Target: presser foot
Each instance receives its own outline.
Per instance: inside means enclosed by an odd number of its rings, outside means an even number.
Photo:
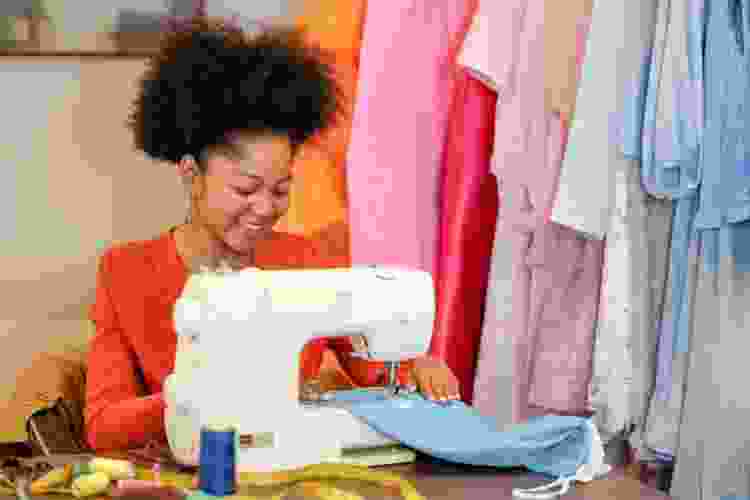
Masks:
[[[307,391],[301,394],[299,400],[302,404],[309,405],[333,404],[335,406],[347,405],[346,398],[337,398],[337,395],[349,392],[349,390],[334,390],[330,391]],[[385,386],[371,387],[359,389],[374,393],[380,393],[387,399],[393,399],[417,393],[419,389],[415,386],[409,385],[400,386]]]

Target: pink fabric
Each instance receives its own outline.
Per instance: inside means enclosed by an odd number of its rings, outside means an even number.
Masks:
[[[431,346],[431,353],[446,362],[458,378],[462,399],[467,402],[472,401],[475,366],[496,221],[497,217],[497,190],[489,169],[491,157],[497,94],[462,70],[457,81],[456,95],[446,143],[442,185],[440,228],[440,249],[436,275],[437,297],[436,321]]]
[[[603,250],[602,241],[584,241],[572,230],[546,221],[556,195],[563,152],[567,137],[567,124],[546,109],[544,77],[544,0],[529,0],[525,2],[484,2],[480,4],[481,28],[472,30],[473,42],[491,39],[491,35],[480,33],[506,27],[509,19],[522,19],[515,65],[510,80],[511,93],[502,96],[498,103],[495,139],[494,169],[499,181],[501,206],[493,252],[491,296],[499,297],[487,305],[498,309],[487,313],[477,371],[477,387],[491,387],[497,394],[476,394],[476,405],[482,412],[499,416],[500,424],[523,421],[532,416],[548,413],[588,414],[587,392],[591,373],[591,355],[600,281]],[[465,64],[472,65],[472,60],[465,57]],[[483,53],[473,46],[474,55]],[[509,359],[512,367],[504,366]]]
[[[588,391],[592,370],[593,339],[598,302],[603,255],[603,242],[599,240],[581,240],[572,229],[551,223],[535,233],[535,241],[530,250],[526,262],[532,275],[530,325],[529,329],[533,355],[530,367],[529,404],[560,413],[584,415],[589,411]]]
[[[514,210],[503,212],[507,238],[514,243],[513,261],[505,264],[515,268],[512,301],[512,322],[505,325],[505,332],[513,337],[514,380],[513,409],[514,421],[522,421],[532,416],[550,413],[585,415],[589,413],[588,388],[592,371],[593,336],[598,305],[604,245],[602,240],[585,240],[574,230],[545,220],[539,216],[529,195],[534,186],[506,182],[505,187],[516,192],[518,204]],[[557,179],[568,128],[555,116],[549,123],[551,132],[547,142],[548,162],[546,171],[537,171],[544,190],[551,185],[550,179]],[[539,209],[545,214],[554,198],[554,189],[541,193],[549,197]]]
[[[478,79],[497,92],[500,102],[506,102],[514,92],[515,75],[519,57],[525,0],[505,0],[501,2],[494,0],[480,0],[470,28],[464,41],[458,59],[459,63],[464,66]]]
[[[409,0],[369,2],[365,16],[358,83],[347,162],[347,177],[351,238],[351,256],[353,265],[374,263],[407,266],[432,271],[435,264],[439,208],[439,184],[447,122],[453,92],[455,73],[454,57],[468,27],[476,0],[453,0],[446,2]]]

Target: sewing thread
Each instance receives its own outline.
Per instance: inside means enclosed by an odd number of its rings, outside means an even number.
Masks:
[[[72,493],[77,498],[81,498],[100,495],[108,491],[110,483],[110,479],[108,475],[102,472],[97,472],[92,474],[82,475],[75,480],[72,485]]]
[[[214,496],[223,496],[235,494],[236,448],[236,430],[231,427],[202,427],[201,432],[199,470],[199,488],[202,492]]]
[[[91,472],[101,472],[107,475],[110,479],[115,480],[134,479],[136,476],[136,471],[134,465],[128,461],[100,458],[94,458],[89,463],[89,468]]]

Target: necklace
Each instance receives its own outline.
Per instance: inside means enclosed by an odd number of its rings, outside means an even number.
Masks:
[[[254,253],[249,255],[239,255],[233,252],[215,248],[225,246],[223,242],[212,241],[211,236],[190,224],[185,224],[176,228],[174,236],[177,251],[190,273],[196,273],[205,270],[232,270],[236,271],[245,268],[254,266]]]

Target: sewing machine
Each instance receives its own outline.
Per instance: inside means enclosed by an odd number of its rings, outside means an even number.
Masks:
[[[384,362],[389,369],[389,383],[381,389],[387,397],[400,397],[395,375],[398,363],[427,353],[431,337],[435,312],[435,295],[432,279],[429,273],[390,267],[371,266],[325,270],[267,271],[255,270],[202,272],[191,276],[174,308],[174,320],[178,341],[174,372],[165,380],[165,424],[170,447],[180,463],[197,466],[201,425],[233,425],[238,431],[237,467],[241,471],[281,471],[324,462],[341,462],[359,451],[380,449],[399,444],[380,434],[349,413],[343,403],[299,401],[299,354],[308,342],[318,337],[361,336],[366,340],[366,358]],[[392,447],[392,456],[380,456],[381,464],[413,460],[413,451]]]

